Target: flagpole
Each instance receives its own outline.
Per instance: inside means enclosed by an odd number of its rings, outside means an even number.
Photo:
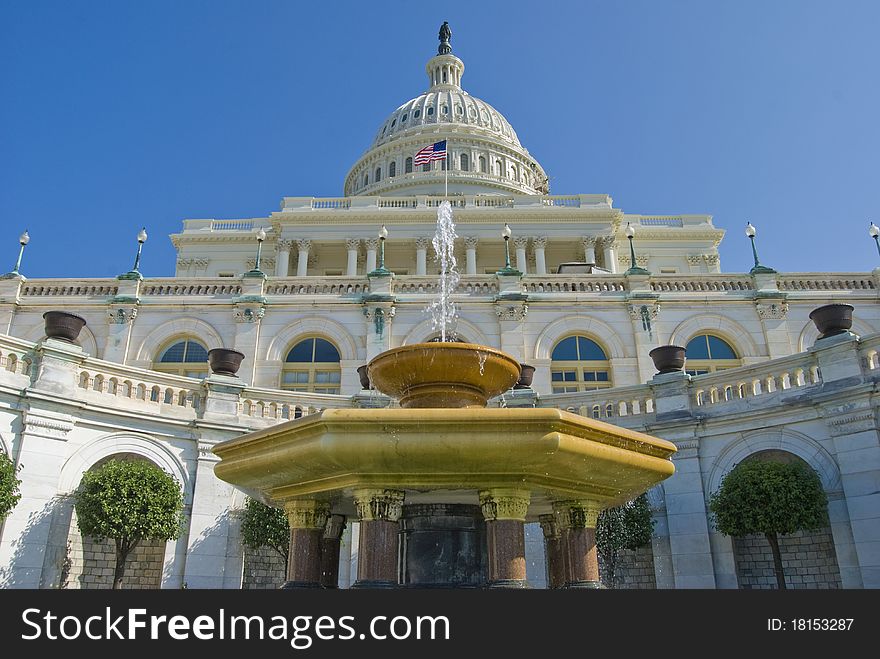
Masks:
[[[448,181],[449,163],[448,159],[449,149],[448,141],[447,143],[447,147],[445,151],[444,169],[445,171],[445,195],[448,201]]]

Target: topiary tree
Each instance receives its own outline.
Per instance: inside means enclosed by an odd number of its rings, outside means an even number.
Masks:
[[[113,587],[119,590],[123,581],[127,557],[143,539],[165,541],[179,538],[183,521],[183,500],[180,486],[172,476],[148,461],[111,459],[100,467],[85,473],[75,495],[75,507],[79,530],[83,535],[100,539],[109,538],[115,540],[116,558]]]
[[[778,537],[802,530],[813,530],[827,525],[827,498],[815,470],[800,462],[787,463],[762,460],[749,460],[738,465],[725,476],[719,489],[710,496],[709,507],[714,516],[715,527],[729,537],[763,533],[770,545],[773,556],[778,589],[786,588]]]
[[[598,518],[596,532],[597,551],[602,561],[604,582],[607,587],[614,588],[620,559],[620,552],[624,550],[633,550],[649,543],[652,537],[654,524],[646,494],[643,494],[621,506],[601,511]]]
[[[19,487],[21,482],[17,477],[18,470],[16,466],[6,453],[0,450],[0,522],[8,516],[20,499]]]
[[[288,561],[290,534],[288,519],[284,511],[266,505],[254,499],[247,497],[245,505],[245,510],[241,526],[242,541],[245,546],[255,550],[267,545],[278,553],[284,560],[286,566]]]

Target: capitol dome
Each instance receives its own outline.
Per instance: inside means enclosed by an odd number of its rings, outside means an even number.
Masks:
[[[448,29],[444,23],[438,54],[425,64],[430,86],[427,91],[401,105],[389,115],[379,128],[370,147],[351,169],[345,179],[344,192],[346,196],[365,195],[385,195],[444,194],[447,185],[450,194],[544,194],[549,193],[546,173],[541,166],[521,144],[513,128],[503,115],[488,103],[469,94],[460,87],[465,64],[451,52]],[[416,153],[424,147],[446,139],[449,171],[447,181],[445,161],[435,161],[423,166],[412,164]]]

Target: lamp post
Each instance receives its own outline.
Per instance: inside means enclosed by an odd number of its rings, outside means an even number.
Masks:
[[[380,242],[379,266],[378,269],[381,270],[385,270],[384,260],[385,258],[385,241],[388,235],[387,228],[383,224],[378,235]]]
[[[266,239],[266,233],[261,227],[256,234],[256,239],[258,243],[257,252],[255,262],[255,270],[260,271],[261,254],[263,241]]]
[[[630,223],[627,223],[625,234],[629,242],[631,257],[631,267],[623,274],[628,275],[650,275],[651,273],[646,269],[637,266],[633,242],[635,230]]]
[[[144,226],[139,232],[137,236],[138,247],[135,260],[134,265],[132,269],[133,272],[139,272],[139,264],[142,252],[142,248],[147,239],[147,233]]]
[[[368,274],[368,276],[379,277],[383,277],[390,276],[392,273],[385,268],[385,241],[388,235],[388,231],[384,224],[382,225],[378,233],[379,243],[379,260],[377,268]]]
[[[512,234],[512,230],[506,222],[501,234],[505,245],[505,266],[495,274],[508,275],[522,275],[522,273],[514,268],[512,268],[510,263],[509,242]]]
[[[880,255],[880,239],[877,238],[880,237],[880,228],[871,221],[869,229],[869,234],[874,240],[878,250],[878,255]]]
[[[243,277],[256,277],[265,279],[267,277],[260,268],[261,264],[262,245],[265,240],[267,235],[264,229],[261,228],[256,231],[255,236],[257,243],[257,249],[254,268],[244,273]]]
[[[768,274],[777,272],[774,269],[760,264],[755,244],[756,228],[748,221],[745,231],[746,236],[750,239],[754,260],[754,266],[750,271],[751,274]]]
[[[137,238],[138,246],[133,267],[129,272],[119,275],[116,279],[125,280],[141,280],[143,278],[139,271],[139,266],[143,245],[147,239],[147,233],[144,226],[137,234]]]
[[[29,242],[30,238],[27,230],[19,236],[20,250],[14,268],[10,274],[19,274],[19,271],[25,247]]]

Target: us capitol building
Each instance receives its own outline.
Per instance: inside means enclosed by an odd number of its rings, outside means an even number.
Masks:
[[[550,194],[547,175],[499,111],[463,90],[464,63],[453,54],[447,37],[426,65],[428,89],[390,112],[345,178],[340,198],[284,197],[278,210],[260,218],[187,220],[171,239],[178,253],[174,276],[144,279],[137,270],[105,279],[29,279],[15,271],[0,279],[0,447],[20,465],[22,499],[0,528],[0,585],[17,588],[108,587],[112,581],[113,547],[79,535],[70,497],[85,471],[113,456],[141,456],[173,474],[184,488],[186,527],[178,541],[140,546],[127,573],[130,586],[171,588],[278,587],[285,575],[273,552],[243,550],[239,531],[244,495],[214,476],[214,443],[328,408],[384,406],[391,402],[361,385],[357,369],[385,349],[438,338],[426,308],[439,292],[432,244],[439,202],[452,202],[458,237],[457,339],[501,349],[535,369],[530,388],[512,390],[492,404],[561,408],[668,439],[676,444],[675,475],[648,493],[656,524],[652,545],[627,554],[619,586],[638,588],[761,588],[775,584],[770,548],[762,537],[730,538],[713,529],[706,504],[726,473],[745,458],[804,461],[818,473],[829,498],[827,528],[781,539],[789,588],[880,588],[880,453],[877,384],[880,379],[880,272],[781,273],[761,265],[747,273],[722,273],[718,247],[724,235],[708,215],[643,215],[624,212],[605,194]],[[808,314],[817,307],[838,301],[855,306],[852,332],[822,340]],[[547,587],[543,537],[554,531],[527,517],[528,578],[533,587]],[[45,337],[43,314],[51,309],[73,312],[88,320],[75,345]],[[342,545],[338,584],[350,586],[357,558],[357,518],[331,528]],[[667,343],[687,347],[686,377],[657,376],[648,351]],[[208,374],[207,351],[221,346],[245,353],[237,378]],[[423,147],[446,139],[448,160],[413,166],[413,157]],[[502,228],[510,225],[508,271]],[[393,277],[368,276],[383,264]]]

